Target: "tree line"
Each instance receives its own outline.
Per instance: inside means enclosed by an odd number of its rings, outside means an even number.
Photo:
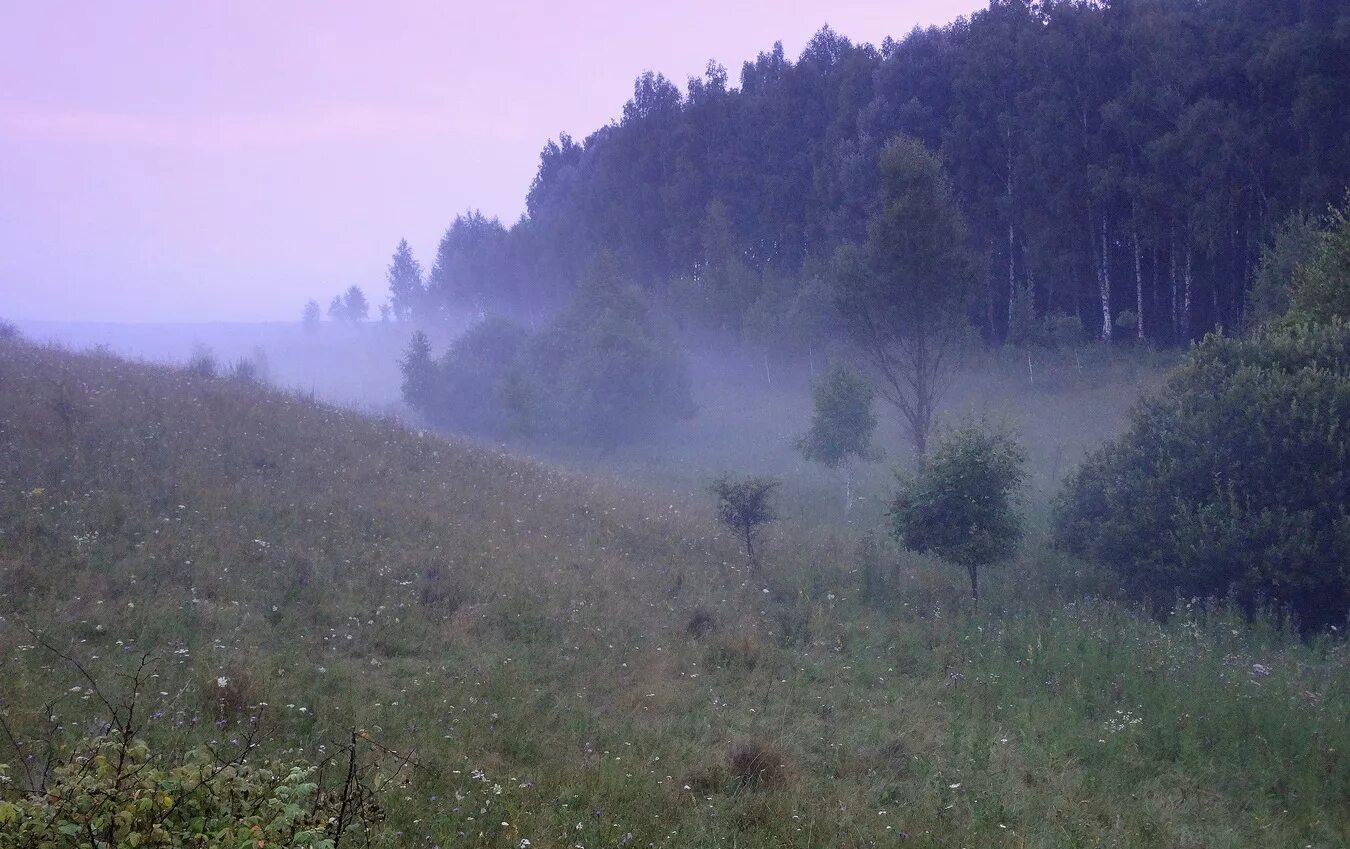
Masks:
[[[503,313],[532,321],[569,303],[598,253],[612,255],[622,275],[678,319],[764,343],[804,346],[834,337],[840,329],[825,279],[840,245],[866,241],[868,223],[884,200],[877,169],[887,144],[898,135],[915,139],[940,156],[965,222],[979,292],[965,307],[984,340],[995,344],[1049,327],[1103,339],[1126,336],[1161,344],[1184,344],[1217,327],[1243,327],[1260,252],[1288,220],[1326,210],[1350,180],[1350,7],[1327,0],[996,0],[969,18],[870,45],[856,43],[826,27],[816,34],[794,63],[779,44],[742,66],[738,86],[716,62],[682,90],[657,72],[640,75],[620,118],[579,141],[564,134],[545,145],[522,218],[509,227],[476,211],[458,216],[450,226],[426,275],[402,243],[390,269],[390,306],[395,317],[434,317],[443,310]]]

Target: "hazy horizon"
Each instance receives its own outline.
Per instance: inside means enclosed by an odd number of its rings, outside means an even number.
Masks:
[[[0,314],[13,320],[202,322],[294,320],[305,298],[325,299],[351,283],[363,286],[376,304],[384,299],[384,270],[397,240],[406,237],[426,267],[445,228],[457,212],[478,208],[510,224],[520,216],[542,145],[562,131],[580,139],[618,116],[638,74],[650,68],[682,85],[711,59],[724,63],[735,80],[741,63],[780,40],[793,57],[825,23],[855,41],[876,43],[919,26],[945,23],[978,7],[972,0],[702,4],[636,10],[601,0],[566,9],[509,4],[471,9],[419,1],[376,10],[351,4],[319,18],[305,6],[252,3],[210,8],[151,3],[82,8],[78,20],[57,6],[10,4],[0,31],[0,183]]]

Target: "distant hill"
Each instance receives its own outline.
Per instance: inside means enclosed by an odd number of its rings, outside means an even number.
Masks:
[[[23,334],[34,341],[57,343],[79,349],[102,348],[111,353],[161,363],[183,365],[197,350],[211,353],[224,368],[241,359],[261,360],[268,381],[287,388],[310,392],[322,399],[379,411],[399,404],[397,360],[412,331],[408,327],[371,322],[358,325],[326,321],[314,332],[306,332],[298,322],[187,322],[179,323],[26,321],[16,323]],[[459,332],[457,321],[438,328],[437,339]]]

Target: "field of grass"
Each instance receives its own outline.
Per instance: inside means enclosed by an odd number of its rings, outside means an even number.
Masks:
[[[0,714],[21,741],[50,735],[42,706],[51,700],[61,736],[88,734],[100,711],[80,675],[34,636],[75,657],[111,690],[146,650],[156,657],[145,732],[157,746],[236,746],[256,716],[269,750],[320,758],[357,729],[416,760],[407,780],[388,789],[381,845],[531,847],[1343,847],[1350,837],[1350,651],[1340,635],[1304,642],[1274,624],[1182,604],[1162,623],[1118,600],[1109,577],[1050,552],[1034,537],[1016,562],[989,572],[978,612],[966,600],[961,572],[866,541],[857,526],[788,519],[769,531],[763,573],[753,574],[694,486],[623,483],[613,479],[641,456],[611,458],[603,479],[461,443],[240,380],[201,380],[171,368],[0,340]],[[1048,376],[1022,408],[1107,419],[1109,414],[1056,393]],[[951,403],[1030,394],[989,370],[985,385],[970,378]],[[1056,436],[1031,446],[1043,464]],[[0,744],[10,763],[33,753]],[[1100,402],[1119,401],[1106,381]]]

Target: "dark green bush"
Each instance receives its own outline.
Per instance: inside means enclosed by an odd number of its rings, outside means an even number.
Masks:
[[[0,849],[163,846],[336,848],[346,828],[362,831],[382,820],[384,814],[366,790],[324,791],[317,779],[318,768],[311,764],[248,763],[242,758],[224,763],[205,747],[175,758],[151,751],[145,742],[113,732],[87,742],[70,757],[54,763],[39,789],[4,792],[16,784],[4,765],[0,765]]]
[[[690,381],[682,355],[654,317],[638,289],[619,280],[613,263],[602,260],[571,307],[537,335],[503,318],[489,318],[460,337],[440,361],[432,361],[426,337],[416,334],[402,363],[405,399],[432,423],[453,430],[488,436],[539,436],[609,448],[669,421],[688,418],[694,413]]]
[[[967,570],[973,596],[978,602],[978,569],[1011,557],[1022,535],[1021,521],[1014,508],[1014,495],[1025,480],[1025,452],[1010,434],[974,423],[940,432],[935,449],[916,476],[902,479],[890,511],[893,532],[898,541],[912,551],[934,554]]]
[[[1063,547],[1116,569],[1135,592],[1163,606],[1175,597],[1232,596],[1250,610],[1268,602],[1289,608],[1308,629],[1344,623],[1350,602],[1350,325],[1338,321],[1323,326],[1295,325],[1261,331],[1246,340],[1213,335],[1194,348],[1163,389],[1137,405],[1125,436],[1095,452],[1068,481],[1057,503],[1056,535]]]

